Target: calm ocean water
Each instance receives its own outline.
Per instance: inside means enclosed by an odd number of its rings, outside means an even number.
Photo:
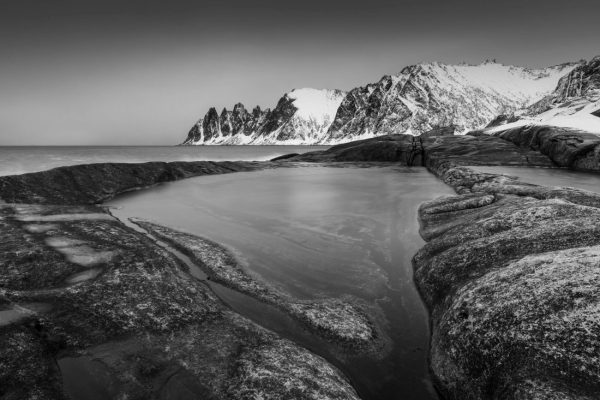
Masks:
[[[219,161],[227,160],[262,161],[290,153],[301,153],[325,149],[330,146],[183,146],[179,147],[173,146],[92,146],[88,147],[74,146],[60,146],[36,147],[30,146],[0,147],[0,175],[9,175],[40,171],[61,166],[92,163],[109,162],[123,162],[134,163],[150,161],[196,161],[200,160]]]

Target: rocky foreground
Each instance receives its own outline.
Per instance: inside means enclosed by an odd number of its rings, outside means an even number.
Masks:
[[[598,141],[578,132],[520,130],[491,136],[474,135],[417,137],[396,135],[345,144],[324,151],[284,157],[269,163],[180,163],[100,164],[60,168],[40,173],[0,178],[0,270],[0,398],[60,399],[87,390],[112,398],[262,398],[353,399],[359,396],[341,372],[320,357],[234,313],[215,296],[205,281],[193,276],[185,264],[146,235],[126,226],[96,204],[123,192],[191,176],[290,166],[295,162],[347,162],[388,161],[415,166],[424,166],[457,191],[457,195],[431,200],[420,208],[421,235],[428,243],[414,256],[415,280],[432,315],[431,367],[441,393],[447,398],[488,399],[591,399],[600,397],[600,195],[576,189],[541,187],[506,176],[474,172],[469,165],[559,166],[598,171]],[[245,274],[219,245],[183,233],[137,221],[142,226],[189,255],[212,279],[280,308],[332,339],[348,335],[348,342],[372,340],[375,332],[360,310],[344,303],[324,304],[298,303]]]
[[[364,161],[377,159],[424,166],[457,191],[458,195],[433,200],[420,206],[421,235],[428,243],[414,256],[415,280],[430,311],[433,331],[430,360],[437,387],[447,399],[591,399],[600,397],[600,198],[598,194],[571,188],[551,188],[528,184],[507,176],[474,172],[468,165],[504,165],[540,167],[565,167],[588,171],[600,171],[600,139],[594,135],[547,127],[522,127],[490,136],[474,134],[461,137],[416,138],[399,135],[336,146],[326,151],[299,155],[286,159],[294,161]]]
[[[262,398],[351,399],[359,397],[344,375],[324,359],[233,312],[215,296],[206,281],[193,276],[188,266],[147,236],[128,227],[98,206],[85,204],[99,202],[122,192],[184,177],[266,168],[268,164],[198,162],[194,163],[100,164],[61,168],[40,173],[0,178],[0,195],[6,202],[0,204],[0,393],[2,399],[124,398],[131,399],[223,399]],[[320,310],[313,313],[318,320]],[[336,312],[337,303],[329,312]]]

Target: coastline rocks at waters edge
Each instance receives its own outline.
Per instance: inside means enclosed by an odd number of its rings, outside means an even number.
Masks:
[[[336,161],[357,162],[396,162],[409,166],[425,166],[432,163],[445,162],[453,162],[465,165],[511,165],[553,167],[554,163],[547,157],[538,152],[518,147],[511,143],[499,138],[491,136],[433,136],[422,138],[409,135],[387,135],[334,146],[326,150],[305,153],[298,155],[288,155],[277,158],[271,161],[292,162],[332,162]]]
[[[598,171],[597,145],[592,137],[573,131],[564,137],[559,134],[531,142],[486,135],[413,137],[408,135],[383,136],[265,163],[182,163],[100,164],[60,168],[40,173],[0,178],[0,227],[1,259],[0,320],[0,394],[7,398],[61,399],[78,391],[82,383],[106,392],[108,397],[151,398],[303,398],[350,399],[359,397],[346,378],[325,360],[228,310],[201,280],[193,278],[178,259],[144,235],[124,225],[100,207],[92,205],[122,192],[189,176],[290,166],[295,162],[394,162],[406,165],[424,166],[459,193],[424,203],[419,209],[420,231],[427,244],[414,256],[415,280],[430,311],[432,325],[431,368],[439,391],[449,399],[599,399],[600,393],[600,194],[570,188],[546,187],[521,182],[514,177],[476,172],[469,165],[559,166]],[[263,295],[281,299],[268,289]]]
[[[522,184],[509,178],[485,175],[478,179],[496,179],[496,185],[479,187],[474,179],[471,193],[434,200],[423,205],[419,212],[423,236],[428,242],[414,257],[415,279],[432,314],[433,330],[431,353],[431,367],[442,391],[450,398],[563,399],[595,399],[600,393],[600,312],[600,269],[600,195],[566,188],[554,189],[549,199],[538,199],[524,195],[515,195],[514,187]],[[531,187],[531,194],[547,192],[548,188],[525,185]]]
[[[542,125],[540,126],[526,126],[508,129],[495,134],[497,136],[508,141],[511,141],[519,146],[537,150],[551,158],[558,166],[570,168],[583,171],[600,171],[600,136],[595,134],[574,131],[573,129]]]
[[[246,171],[269,167],[268,163],[244,162],[221,162],[199,161],[197,162],[151,162],[135,164],[131,163],[107,163],[89,164],[54,168],[46,171],[0,177],[0,198],[6,202],[11,203],[60,204],[96,204],[110,199],[117,195],[131,190],[135,190],[166,182],[197,176]]]
[[[247,273],[236,258],[225,248],[207,239],[142,220],[132,219],[131,221],[188,256],[195,264],[200,266],[210,277],[214,281],[256,298],[266,303],[277,307],[303,323],[336,346],[340,346],[358,351],[381,350],[384,341],[380,330],[376,330],[374,324],[366,315],[374,315],[367,305],[350,296],[343,299],[328,298],[315,300],[298,300],[272,287]]]
[[[202,280],[194,278],[180,261],[145,235],[129,228],[98,206],[0,203],[0,397],[8,399],[52,399],[83,398],[91,393],[108,398],[155,399],[288,398],[323,399],[358,399],[357,393],[343,374],[324,359],[233,312],[220,301]],[[250,168],[244,163],[181,163],[175,170],[162,162],[138,165],[99,164],[90,166],[77,166],[40,173],[0,178],[0,197],[6,201],[55,203],[97,202],[121,191],[193,174],[230,172]],[[42,184],[44,177],[56,177],[55,181]],[[92,178],[83,179],[91,171]],[[100,190],[105,182],[107,191]]]
[[[382,156],[381,161],[396,161],[412,165],[423,165],[457,191],[459,195],[440,198],[423,204],[419,211],[421,235],[428,243],[414,256],[415,280],[432,315],[431,367],[438,388],[445,397],[453,399],[592,399],[600,397],[600,278],[600,194],[570,188],[545,187],[526,183],[509,176],[475,172],[468,165],[499,165],[553,167],[565,165],[573,168],[599,171],[596,140],[589,135],[571,131],[566,137],[554,131],[555,137],[549,136],[538,146],[518,146],[504,136],[469,135],[460,137],[434,137],[420,139],[420,163],[408,163],[415,151],[410,145],[412,138],[396,135],[336,146],[322,152],[308,153],[287,159],[291,161],[358,161],[373,160],[369,153],[374,147]],[[393,150],[394,158],[383,150],[387,145]]]

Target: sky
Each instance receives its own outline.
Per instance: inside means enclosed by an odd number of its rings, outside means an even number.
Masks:
[[[284,92],[301,87],[349,89],[379,80],[381,76],[398,72],[405,66],[426,61],[479,63],[487,59],[495,59],[502,63],[538,67],[591,58],[600,53],[598,16],[600,4],[599,0],[519,0],[490,1],[486,0],[367,0],[308,0],[294,1],[252,0],[202,1],[180,0],[0,0],[0,145],[173,145],[183,141],[192,125],[213,106],[220,110],[241,101],[247,107],[273,107]]]

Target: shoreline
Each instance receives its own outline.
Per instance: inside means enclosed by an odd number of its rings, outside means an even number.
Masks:
[[[494,165],[548,167],[595,166],[589,155],[590,144],[586,142],[585,151],[574,151],[586,161],[579,163],[574,155],[561,164],[554,152],[547,155],[527,147],[520,147],[500,137],[477,136],[416,138],[397,135],[335,146],[327,150],[288,157],[276,162],[193,162],[126,164],[89,164],[15,176],[0,177],[0,197],[7,202],[1,205],[2,234],[18,245],[16,237],[54,238],[50,246],[37,245],[27,258],[6,259],[18,269],[1,294],[11,304],[41,302],[73,296],[88,296],[76,289],[82,284],[64,287],[55,285],[91,267],[99,269],[91,282],[114,283],[115,261],[125,268],[136,268],[134,260],[127,260],[127,243],[117,243],[105,235],[115,229],[137,249],[154,248],[147,238],[115,221],[81,217],[106,212],[94,205],[124,192],[193,176],[283,167],[290,162],[360,162],[384,161],[423,166],[455,190],[458,195],[434,199],[421,205],[419,212],[420,233],[427,243],[414,255],[415,282],[430,313],[431,332],[430,365],[437,387],[447,399],[468,395],[482,399],[508,392],[510,398],[562,397],[575,399],[600,393],[600,369],[587,350],[598,349],[597,336],[580,333],[574,346],[569,331],[557,320],[546,326],[544,317],[572,312],[571,325],[598,324],[593,311],[587,316],[577,310],[594,307],[600,300],[590,293],[573,308],[575,298],[566,297],[557,304],[557,292],[543,290],[571,285],[585,291],[598,273],[594,270],[600,238],[600,195],[576,189],[547,187],[527,184],[507,176],[475,172],[467,165]],[[44,317],[58,313],[58,322],[74,324],[64,310],[74,306],[60,300],[48,310],[27,314],[24,320],[43,326],[41,335],[28,336],[28,346],[41,346],[52,354],[61,354],[74,344],[73,355],[103,342],[97,338],[114,336],[104,327],[93,328],[92,336],[77,329],[73,335]],[[547,311],[526,321],[545,327],[535,335],[553,331],[553,345],[561,351],[553,351],[535,336],[504,316],[508,313],[535,314],[535,308],[528,308],[527,286],[540,291],[537,307]],[[309,379],[328,393],[328,398],[344,398],[354,391],[346,386],[348,381],[333,369],[324,381],[309,373],[301,379]],[[80,263],[80,269],[56,257],[56,273],[36,283],[35,271],[42,260],[48,263],[52,248]],[[50,384],[43,378],[26,371],[27,385],[43,394],[61,394],[60,378]],[[136,318],[149,332],[146,310],[135,310],[126,305],[120,311],[106,305],[94,305],[96,312],[112,314],[126,311]],[[210,296],[204,287],[187,282],[180,306],[186,309],[189,296]],[[153,259],[166,259],[174,272],[167,282],[178,281],[178,261],[160,249],[154,249]],[[216,305],[210,313],[230,325],[251,329],[237,317],[232,319]],[[32,335],[29,322],[0,326],[18,336]],[[284,351],[294,355],[292,364],[308,358],[293,344]],[[296,366],[272,360],[261,366],[283,370]],[[140,389],[131,382],[118,383],[128,394]],[[569,265],[572,271],[572,281],[562,275],[560,265]],[[508,280],[523,291],[501,285]],[[166,326],[179,326],[173,315]],[[514,301],[503,301],[505,293],[511,293]],[[475,307],[481,301],[488,302],[485,309]],[[50,374],[56,376],[57,368],[48,366]],[[514,345],[522,352],[507,351]],[[174,332],[187,329],[186,322]],[[245,341],[244,335],[230,340]],[[266,341],[277,342],[276,334]],[[268,354],[261,354],[263,360],[270,359]],[[54,287],[49,293],[43,285]],[[25,216],[17,216],[19,207]],[[547,274],[533,279],[541,271]],[[32,361],[44,366],[44,360]],[[565,260],[558,266],[555,259]],[[163,334],[150,334],[157,339]]]

